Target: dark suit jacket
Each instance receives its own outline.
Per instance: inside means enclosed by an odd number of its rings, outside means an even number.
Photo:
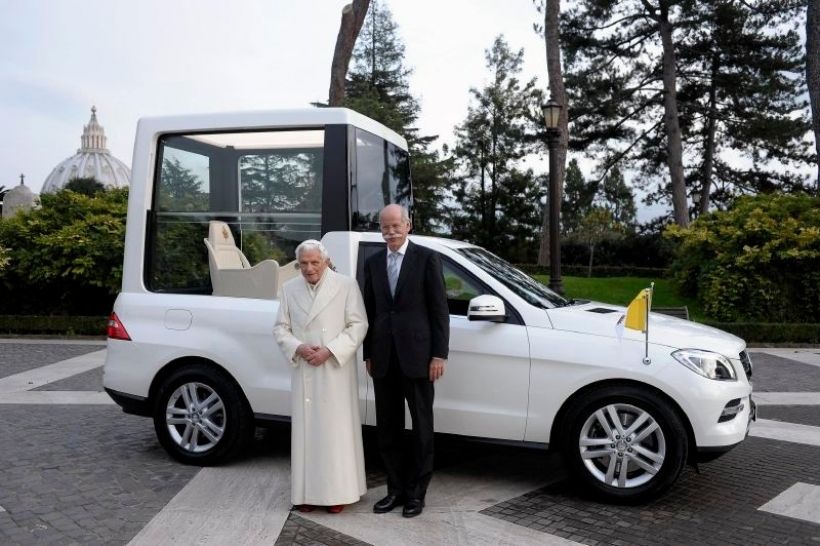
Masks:
[[[373,377],[381,378],[387,373],[391,351],[394,348],[404,375],[413,378],[429,377],[429,360],[434,357],[447,358],[449,337],[449,313],[441,263],[438,253],[410,242],[403,260],[396,288],[395,298],[391,297],[387,275],[386,248],[370,257],[365,264],[364,299],[369,325],[363,347],[364,359],[371,359]]]

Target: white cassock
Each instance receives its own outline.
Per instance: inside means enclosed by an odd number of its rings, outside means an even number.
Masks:
[[[357,349],[362,344],[368,325],[361,293],[355,280],[336,273],[328,268],[314,289],[301,275],[285,283],[280,294],[280,307],[274,331],[275,337],[288,362],[293,366],[291,386],[292,407],[291,460],[292,503],[330,506],[357,502],[367,491],[364,463],[357,377]],[[333,355],[323,364],[315,368],[295,354],[299,344],[326,346]]]

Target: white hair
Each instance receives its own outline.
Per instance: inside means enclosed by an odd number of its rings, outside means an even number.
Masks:
[[[401,205],[395,204],[391,204],[399,207],[401,212],[401,221],[407,223],[411,223],[410,216],[407,208]],[[379,216],[379,221],[381,222],[382,215],[386,207],[391,205],[387,205],[380,211]]]
[[[326,248],[320,241],[313,239],[308,239],[299,244],[296,248],[295,253],[297,261],[300,259],[300,254],[304,251],[318,251],[320,254],[323,260],[329,260],[330,257]]]

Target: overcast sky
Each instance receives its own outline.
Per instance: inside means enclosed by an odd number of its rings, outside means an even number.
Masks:
[[[88,122],[91,106],[95,104],[112,153],[130,166],[136,122],[142,116],[202,112],[305,107],[313,101],[326,100],[330,68],[343,0],[77,0],[0,0],[0,185],[15,186],[23,172],[31,189],[38,192],[52,168],[78,150],[83,125]],[[453,127],[466,117],[469,87],[482,85],[488,76],[483,52],[498,34],[504,34],[512,48],[525,48],[524,78],[538,76],[541,87],[547,87],[544,43],[531,28],[540,18],[531,0],[391,0],[389,4],[406,47],[406,64],[413,69],[411,89],[421,101],[422,110],[419,124],[423,134],[439,134],[444,142],[452,142]]]

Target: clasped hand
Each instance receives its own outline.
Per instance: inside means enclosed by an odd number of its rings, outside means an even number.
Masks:
[[[296,351],[297,356],[301,357],[309,364],[313,366],[319,366],[325,363],[330,358],[331,353],[327,348],[316,345],[300,344]]]

